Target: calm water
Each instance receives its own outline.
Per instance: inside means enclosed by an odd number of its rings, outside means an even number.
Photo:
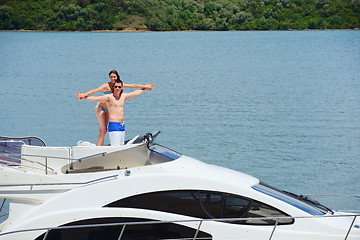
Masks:
[[[0,32],[0,101],[2,105],[0,113],[0,135],[11,136],[39,136],[52,146],[75,145],[78,140],[97,141],[97,121],[93,112],[94,104],[86,101],[77,101],[74,96],[77,91],[88,91],[108,81],[108,71],[118,69],[125,83],[156,83],[156,90],[126,102],[127,138],[155,130],[162,130],[157,142],[206,162],[238,170],[257,177],[272,185],[299,193],[324,193],[343,194],[360,193],[360,31],[294,31],[290,32],[180,32],[158,33],[87,33],[39,32]],[[328,202],[332,207],[360,209],[360,199],[354,198],[346,202]]]

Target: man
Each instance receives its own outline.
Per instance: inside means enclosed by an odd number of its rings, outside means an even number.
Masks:
[[[108,94],[101,96],[91,96],[77,97],[80,99],[85,99],[89,101],[95,102],[106,103],[108,108],[109,116],[108,130],[110,141],[111,146],[119,146],[124,144],[125,138],[124,110],[124,106],[125,100],[131,99],[140,95],[144,92],[145,88],[128,93],[123,93],[122,87],[124,83],[120,80],[116,80],[114,86],[113,94]]]

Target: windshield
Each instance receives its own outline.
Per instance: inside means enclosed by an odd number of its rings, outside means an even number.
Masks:
[[[175,160],[181,157],[181,154],[174,151],[170,149],[165,147],[158,144],[154,144],[149,148],[150,152],[149,161],[148,159],[148,164],[154,164],[168,162],[174,160]]]
[[[260,192],[280,200],[300,209],[312,215],[323,215],[327,213],[327,212],[331,212],[331,210],[324,206],[320,204],[320,203],[305,196],[299,195],[281,190],[280,190],[265,184],[261,183],[257,185],[252,187],[254,189]]]
[[[16,165],[21,161],[12,156],[8,156],[7,154],[21,154],[21,149],[22,145],[26,144],[27,145],[42,146],[46,146],[45,142],[41,139],[37,137],[4,137],[0,136],[0,164],[15,165]]]

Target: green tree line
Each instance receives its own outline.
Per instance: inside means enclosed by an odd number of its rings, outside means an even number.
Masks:
[[[0,0],[0,30],[47,30],[70,31],[113,30],[129,29],[159,31],[188,30],[278,30],[301,29],[354,29],[360,27],[360,0],[22,0]]]

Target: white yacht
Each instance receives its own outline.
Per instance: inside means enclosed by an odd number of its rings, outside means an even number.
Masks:
[[[240,239],[255,240],[265,239],[288,240],[303,239],[312,240],[360,240],[360,214],[334,211],[307,197],[279,190],[262,183],[258,179],[236,171],[208,164],[176,152],[166,147],[153,143],[152,139],[157,133],[131,139],[122,147],[98,146],[85,142],[79,142],[77,146],[69,147],[50,147],[37,137],[11,138],[0,137],[0,198],[9,200],[9,209],[7,218],[0,226],[0,239],[53,240],[75,240],[150,239],[197,239],[230,240]]]

